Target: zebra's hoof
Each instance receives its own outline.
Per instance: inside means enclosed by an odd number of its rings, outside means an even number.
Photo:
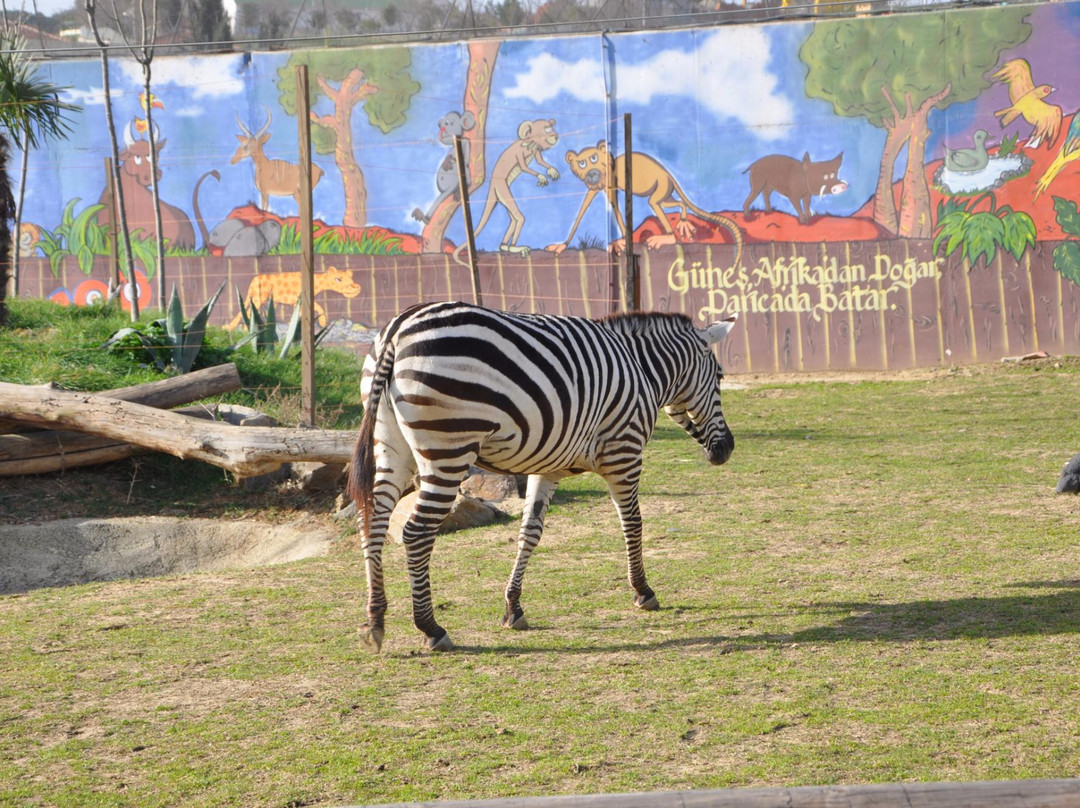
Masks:
[[[360,630],[360,637],[367,649],[373,653],[379,654],[384,637],[384,629],[372,628],[364,625]]]
[[[506,628],[514,630],[525,630],[529,629],[529,625],[523,612],[515,618],[511,616],[504,617],[503,624]]]
[[[659,610],[659,601],[655,594],[653,594],[647,599],[643,599],[639,596],[635,598],[635,605],[639,608],[645,611],[655,611]]]
[[[448,633],[444,633],[437,641],[432,638],[428,638],[427,643],[428,650],[440,652],[453,650],[454,646],[450,638]]]

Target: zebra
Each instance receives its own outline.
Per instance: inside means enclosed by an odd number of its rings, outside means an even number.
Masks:
[[[383,327],[365,360],[361,391],[366,406],[349,470],[347,493],[356,503],[367,581],[367,621],[359,633],[369,649],[377,653],[382,646],[387,602],[383,584],[382,551],[391,512],[418,473],[418,498],[402,532],[411,584],[414,625],[425,635],[427,648],[440,651],[453,648],[448,632],[435,621],[428,570],[436,534],[471,466],[500,473],[529,475],[516,558],[506,589],[503,625],[513,629],[529,628],[520,600],[526,564],[541,538],[546,509],[561,478],[589,471],[604,478],[621,522],[635,606],[648,611],[659,609],[658,597],[647,583],[642,558],[642,523],[638,499],[643,450],[661,408],[703,447],[707,460],[716,466],[729,460],[735,441],[721,411],[720,382],[724,375],[711,347],[721,341],[733,326],[737,315],[699,330],[684,314],[651,312],[614,315],[598,320],[577,317],[507,313],[455,301],[415,305]]]

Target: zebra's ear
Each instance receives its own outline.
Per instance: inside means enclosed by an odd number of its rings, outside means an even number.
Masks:
[[[711,345],[721,342],[727,335],[734,326],[739,315],[736,313],[728,317],[710,325],[703,329],[701,333],[707,344]]]

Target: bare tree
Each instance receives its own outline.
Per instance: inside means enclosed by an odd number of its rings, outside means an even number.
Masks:
[[[134,11],[134,22],[135,34],[130,36],[122,22],[116,0],[110,0],[112,16],[116,22],[118,31],[129,51],[142,68],[143,90],[140,98],[146,115],[147,135],[149,147],[151,186],[155,226],[157,277],[157,299],[162,308],[166,304],[166,276],[164,240],[159,189],[159,175],[157,145],[157,130],[153,120],[154,99],[151,88],[152,65],[158,29],[158,0],[136,0]]]
[[[127,277],[131,287],[131,320],[137,322],[139,315],[138,288],[134,271],[134,262],[128,230],[120,170],[119,150],[111,101],[108,47],[100,33],[97,16],[98,9],[96,0],[83,0],[83,7],[96,42],[101,54],[105,114],[112,154],[112,182],[115,194],[116,214],[112,221],[119,219],[118,245],[122,244]]]

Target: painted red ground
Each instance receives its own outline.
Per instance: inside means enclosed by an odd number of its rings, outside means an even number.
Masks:
[[[873,201],[873,197],[849,217],[825,215],[812,216],[806,224],[801,224],[793,214],[776,211],[769,213],[758,210],[745,217],[742,212],[726,212],[722,214],[736,223],[746,243],[788,242],[809,243],[840,241],[879,241],[891,237],[872,220]],[[994,192],[997,206],[1008,205],[1015,211],[1026,211],[1035,222],[1038,240],[1057,241],[1065,237],[1057,223],[1054,208],[1055,195],[1080,202],[1080,159],[1066,165],[1046,192],[1036,199],[1034,195],[1035,183],[1042,177],[1060,149],[1072,120],[1071,115],[1063,121],[1058,138],[1054,143],[1023,151],[1034,163],[1026,175],[1011,180]],[[390,237],[400,240],[400,248],[407,253],[420,253],[422,240],[416,234],[396,232],[382,227],[354,228],[329,225],[320,220],[315,220],[315,237],[329,230],[337,230],[343,235],[360,239],[364,237]],[[691,213],[688,218],[697,230],[688,243],[731,244],[732,236],[726,229]],[[280,217],[260,210],[254,205],[247,205],[233,210],[230,216],[256,226],[267,219],[274,219],[283,225],[298,223],[297,217]],[[933,188],[932,179],[943,161],[939,159],[926,164],[925,171],[931,190],[931,211],[936,218],[939,202],[948,197]],[[663,232],[656,218],[650,215],[635,230],[635,242]],[[897,181],[894,190],[898,206],[901,186]],[[447,240],[443,250],[452,251],[454,246]],[[668,220],[674,225],[678,215],[671,213]],[[998,146],[989,148],[991,155],[1000,151]],[[981,203],[980,210],[988,209],[988,203]]]
[[[398,240],[400,249],[405,253],[414,254],[421,252],[421,239],[419,235],[408,233],[399,233],[380,226],[371,226],[363,228],[330,225],[316,218],[313,223],[314,227],[314,237],[317,238],[328,231],[336,231],[343,237],[360,241],[366,238],[381,242],[391,239]],[[287,224],[299,228],[299,217],[282,217],[260,209],[253,203],[233,209],[228,218],[235,218],[249,225],[257,226],[267,220],[277,221],[284,228]],[[448,240],[443,249],[449,252],[453,247]],[[211,248],[211,254],[221,254],[221,248]]]
[[[1059,152],[1063,144],[1073,116],[1067,116],[1063,121],[1057,140],[1051,144],[1044,144],[1035,149],[1022,149],[1022,153],[1034,161],[1028,174],[1009,181],[994,192],[997,206],[1007,205],[1015,211],[1023,211],[1031,216],[1036,226],[1038,240],[1056,241],[1066,238],[1057,222],[1054,207],[1054,196],[1080,202],[1080,159],[1067,164],[1056,177],[1047,191],[1035,199],[1035,186]],[[936,218],[939,201],[949,198],[932,188],[932,177],[942,163],[940,159],[927,164],[925,169],[928,181],[931,185],[931,201],[932,213]],[[854,216],[869,217],[872,211],[873,199],[870,199]],[[899,205],[900,183],[895,183],[893,189]],[[979,210],[989,210],[988,203],[980,203]],[[987,149],[992,154],[998,153],[1000,146]],[[1026,141],[1020,139],[1018,147]]]

